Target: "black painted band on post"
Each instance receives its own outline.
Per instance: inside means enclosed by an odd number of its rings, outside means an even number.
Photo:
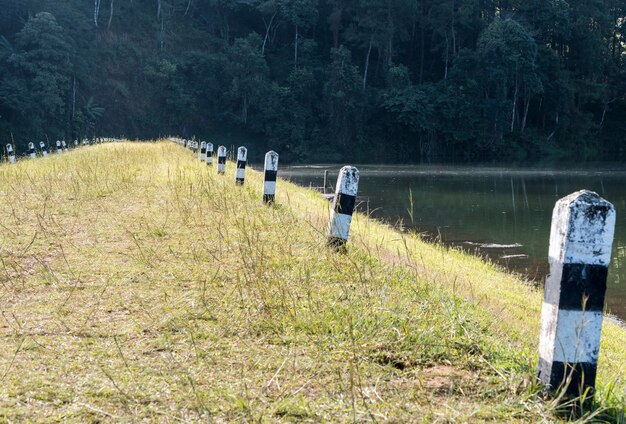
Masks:
[[[273,182],[277,181],[277,171],[267,170],[266,169],[264,180],[267,182]]]
[[[349,195],[344,193],[337,193],[337,200],[335,204],[335,212],[346,215],[352,216],[355,206],[356,200],[356,196]]]
[[[224,156],[218,156],[218,164],[226,164],[226,157]]]
[[[246,167],[246,161],[242,161],[238,160],[236,166],[237,169],[245,169]]]

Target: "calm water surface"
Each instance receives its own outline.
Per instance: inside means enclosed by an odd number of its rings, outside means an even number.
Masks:
[[[362,212],[368,209],[374,217],[415,229],[432,238],[439,238],[446,244],[457,246],[481,255],[487,256],[511,270],[521,273],[537,281],[542,281],[548,271],[547,255],[552,210],[557,199],[584,188],[595,191],[614,204],[617,211],[616,231],[609,274],[607,297],[607,311],[626,320],[626,167],[621,167],[581,170],[569,169],[537,169],[439,166],[360,166],[359,196],[363,198],[359,208]],[[280,176],[306,186],[322,186],[324,170],[329,170],[330,182],[334,186],[339,166],[282,167]]]

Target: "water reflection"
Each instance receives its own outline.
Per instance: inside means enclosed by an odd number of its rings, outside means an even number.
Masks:
[[[626,213],[620,213],[626,210],[626,168],[580,169],[510,169],[489,167],[385,166],[362,166],[359,195],[368,199],[368,206],[372,216],[394,223],[398,221],[423,233],[430,238],[438,238],[444,242],[491,258],[499,263],[536,281],[542,281],[548,270],[547,260],[551,215],[556,200],[575,191],[585,188],[595,191],[613,203],[617,211],[617,223],[608,283],[607,306],[609,311],[626,320],[626,271],[624,265],[626,258]],[[317,165],[313,167],[292,167],[281,170],[281,176],[303,185],[322,186],[324,169],[328,169],[335,179],[339,166]]]

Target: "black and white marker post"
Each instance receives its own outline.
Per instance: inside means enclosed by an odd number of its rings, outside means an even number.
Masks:
[[[207,165],[212,166],[213,160],[213,144],[209,142],[207,142],[206,149],[206,161]]]
[[[244,185],[246,164],[247,164],[247,148],[240,146],[237,152],[237,159],[236,166],[235,179],[236,185]]]
[[[204,141],[202,141],[200,147],[200,161],[204,162],[206,159],[206,142]]]
[[[278,166],[279,155],[274,151],[270,151],[265,154],[264,169],[263,200],[264,203],[269,204],[273,204],[275,197]]]
[[[45,158],[46,157],[48,153],[47,150],[45,143],[42,141],[39,143],[42,154]]]
[[[224,174],[226,169],[226,150],[225,146],[219,146],[217,152],[217,161],[218,159],[217,170],[218,174]]]
[[[348,166],[344,166],[340,170],[336,186],[335,196],[333,202],[328,230],[328,244],[341,252],[345,251],[349,234],[350,226],[357,196],[359,179],[359,172],[356,167]]]
[[[63,153],[66,153],[68,150],[67,145],[65,141],[66,140],[62,140],[61,142],[63,151]]]
[[[62,152],[62,147],[61,142],[62,141],[58,140],[56,142],[56,153],[58,154]]]
[[[9,161],[11,164],[15,163],[16,159],[15,152],[13,148],[12,144],[7,144],[6,147],[6,149]]]
[[[35,159],[36,157],[35,145],[33,142],[29,142],[28,145],[29,155],[31,159]]]
[[[589,394],[593,394],[599,353],[608,265],[610,261],[616,216],[614,206],[593,192],[582,190],[560,199],[555,206],[552,217],[549,252],[550,274],[546,277],[541,323],[538,376],[542,384],[550,390],[563,390],[567,395],[582,396],[590,389]]]

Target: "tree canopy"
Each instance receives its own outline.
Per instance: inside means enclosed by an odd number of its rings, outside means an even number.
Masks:
[[[278,0],[66,0],[0,0],[0,139],[14,139],[18,147],[39,139],[72,139],[95,134],[144,138],[173,134],[208,138],[235,132],[281,152],[284,160],[411,162],[514,160],[537,160],[544,157],[576,159],[623,159],[626,139],[626,0]]]

